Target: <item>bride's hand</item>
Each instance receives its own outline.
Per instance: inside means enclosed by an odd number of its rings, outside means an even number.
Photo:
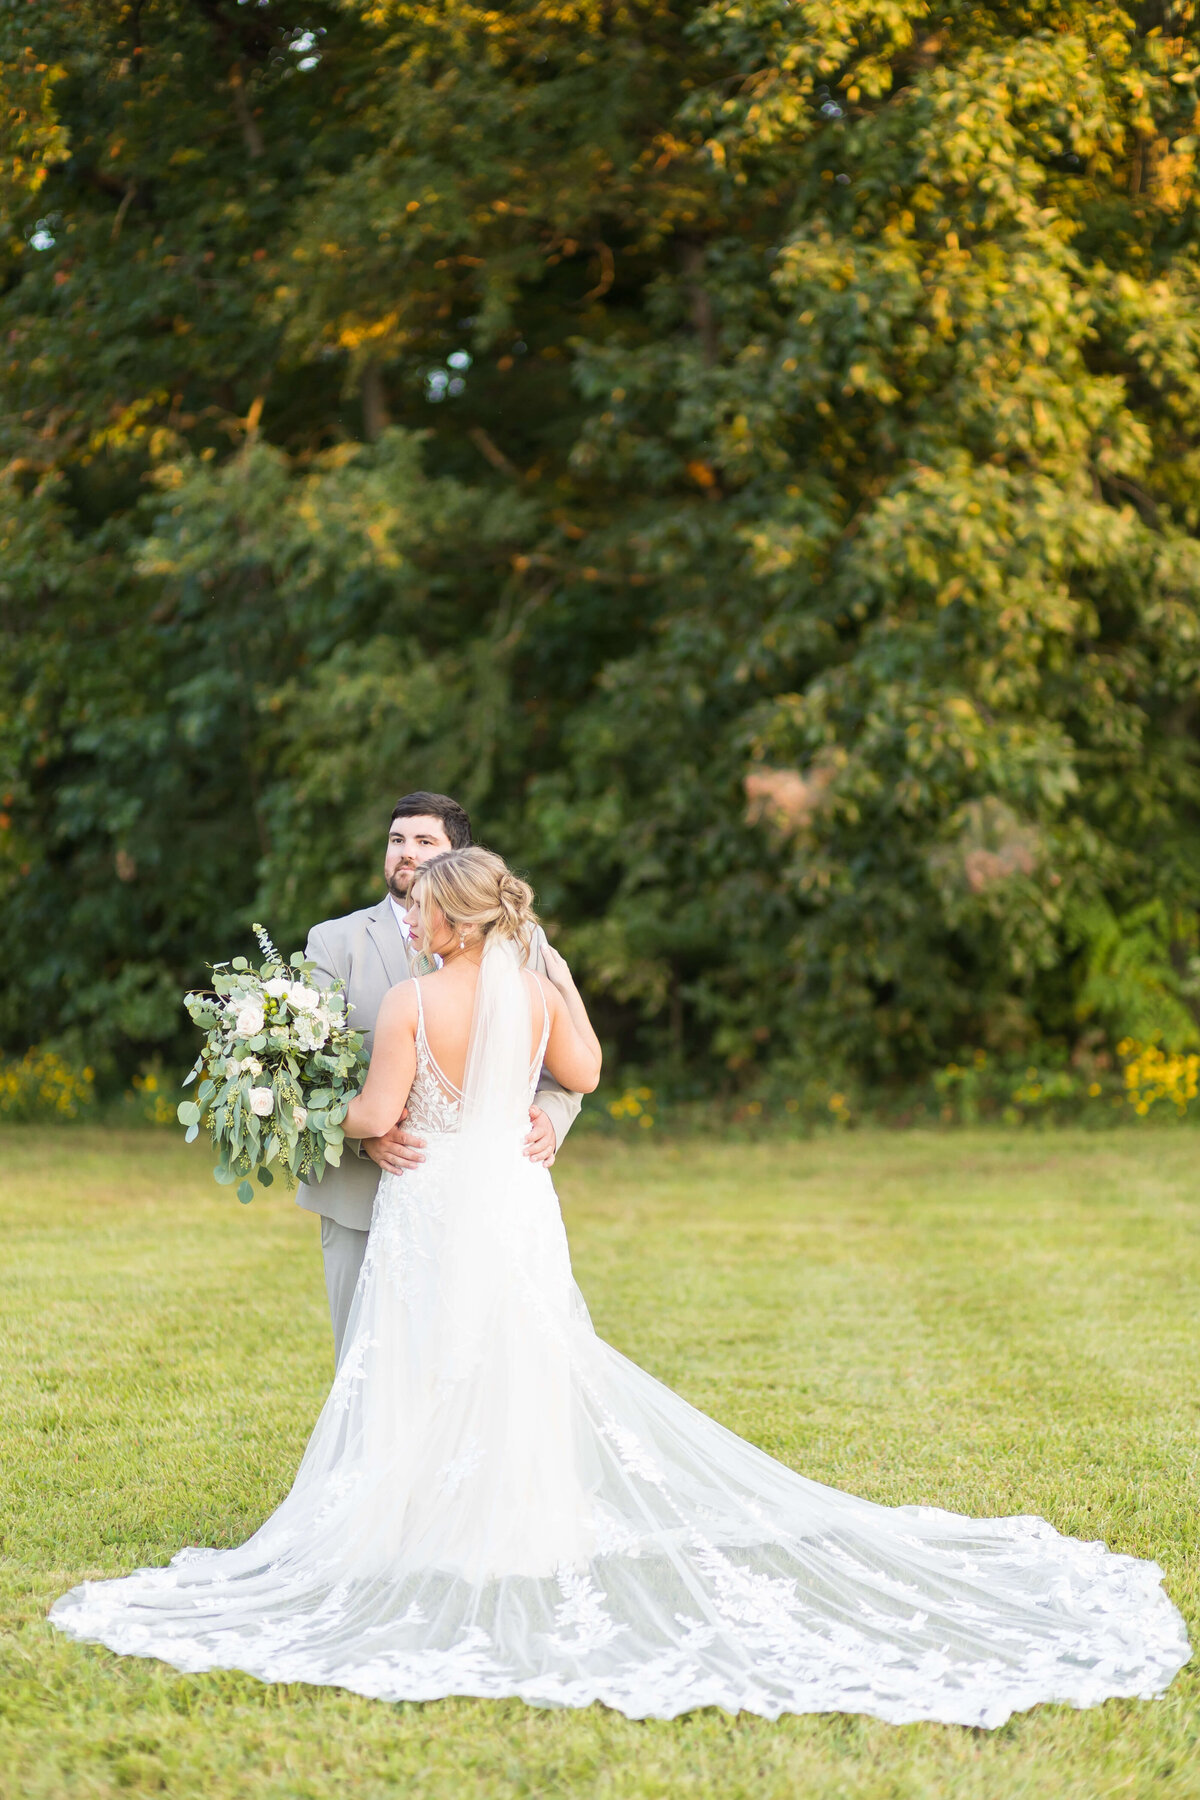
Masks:
[[[544,972],[553,985],[561,991],[572,989],[575,985],[568,965],[562,955],[544,940],[542,947]]]

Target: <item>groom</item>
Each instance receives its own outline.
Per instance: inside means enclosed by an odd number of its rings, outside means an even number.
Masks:
[[[305,953],[316,966],[317,978],[343,982],[352,1026],[364,1032],[368,1055],[379,1008],[388,989],[417,973],[405,915],[410,887],[417,867],[440,853],[472,844],[469,816],[455,800],[441,794],[419,791],[403,797],[393,809],[384,861],[385,898],[377,905],[314,926]],[[381,1170],[398,1176],[423,1162],[424,1139],[398,1124],[381,1137],[347,1142],[340,1168],[329,1167],[318,1185],[301,1184],[298,1205],[321,1216],[321,1244],[335,1343],[335,1361],[340,1361],[346,1324],[367,1241],[373,1201]],[[531,1108],[525,1152],[534,1162],[550,1163],[581,1107],[581,1096],[564,1090],[544,1071],[538,1086],[538,1104]],[[530,966],[541,969],[543,935],[537,931]]]

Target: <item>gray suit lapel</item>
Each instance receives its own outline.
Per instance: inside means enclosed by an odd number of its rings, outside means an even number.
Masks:
[[[368,916],[366,930],[379,957],[389,986],[408,980],[411,973],[406,943],[402,936],[389,898],[385,897],[384,901]]]

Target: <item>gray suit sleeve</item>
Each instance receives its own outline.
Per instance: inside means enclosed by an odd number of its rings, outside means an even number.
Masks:
[[[543,1066],[538,1085],[536,1102],[549,1118],[555,1134],[556,1146],[560,1150],[566,1136],[581,1110],[583,1099],[581,1094],[563,1088]],[[546,940],[540,926],[534,937],[529,966],[544,973],[542,946]]]
[[[312,928],[307,939],[305,954],[306,959],[314,964],[313,978],[318,986],[324,988],[332,986],[335,980],[345,979],[344,975],[340,975],[335,966],[335,960],[322,935],[322,929],[319,925]]]

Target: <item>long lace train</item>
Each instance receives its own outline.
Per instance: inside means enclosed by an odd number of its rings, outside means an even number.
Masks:
[[[514,952],[485,952],[463,1093],[451,1089],[430,1054],[421,1010],[410,1115],[429,1140],[421,1169],[381,1181],[342,1362],[287,1499],[246,1544],[233,1550],[184,1549],[168,1567],[77,1587],[53,1605],[51,1621],[69,1635],[194,1671],[234,1667],[268,1680],[332,1684],[391,1701],[474,1694],[577,1707],[599,1700],[633,1717],[670,1717],[705,1704],[764,1715],[831,1710],[991,1727],[1041,1700],[1092,1706],[1110,1696],[1156,1696],[1191,1654],[1182,1619],[1163,1591],[1157,1565],[1059,1535],[1037,1517],[974,1520],[925,1507],[884,1508],[804,1479],[701,1414],[596,1337],[575,1283],[550,1175],[522,1157],[525,1111],[546,1045],[546,1027],[529,1077],[529,997]]]
[[[345,1357],[287,1500],[241,1548],[183,1550],[167,1568],[77,1587],[50,1614],[62,1631],[189,1670],[235,1667],[269,1680],[334,1684],[384,1699],[517,1695],[534,1704],[580,1706],[597,1699],[633,1717],[667,1717],[707,1704],[774,1717],[783,1711],[854,1710],[896,1722],[929,1719],[990,1727],[1040,1700],[1087,1706],[1114,1695],[1155,1696],[1189,1657],[1188,1638],[1153,1564],[1060,1536],[1036,1517],[975,1521],[924,1507],[883,1508],[804,1479],[706,1418],[597,1338],[572,1278],[553,1185],[512,1147],[487,1194],[464,1195],[455,1135],[434,1136],[422,1171],[382,1183]]]

